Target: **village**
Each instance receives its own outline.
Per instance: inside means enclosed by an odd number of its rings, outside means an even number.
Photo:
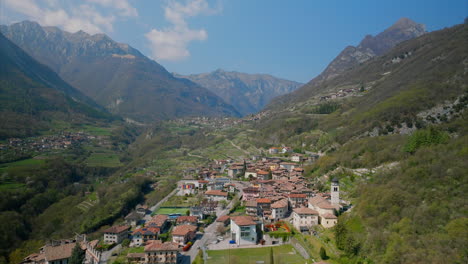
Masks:
[[[284,147],[270,148],[266,156],[255,156],[242,160],[215,160],[203,167],[186,169],[182,180],[178,182],[176,189],[155,205],[140,204],[119,223],[101,231],[101,238],[88,241],[86,234],[79,235],[75,238],[49,242],[37,252],[25,258],[22,264],[67,264],[75,246],[80,246],[85,252],[85,264],[109,263],[122,252],[122,248],[129,248],[125,257],[127,263],[192,263],[200,251],[205,260],[207,257],[206,250],[224,250],[234,248],[250,248],[265,247],[289,243],[288,238],[292,231],[313,235],[316,227],[331,228],[337,224],[339,214],[349,209],[350,203],[340,198],[340,185],[337,178],[330,179],[330,192],[323,193],[314,188],[314,184],[304,177],[304,165],[312,163],[320,155],[316,153],[302,154],[294,153],[292,148]],[[305,249],[298,245],[293,246],[305,259],[309,257]]]

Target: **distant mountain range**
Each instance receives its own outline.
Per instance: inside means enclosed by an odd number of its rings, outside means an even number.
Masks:
[[[106,112],[93,101],[61,79],[58,75],[49,68],[39,63],[0,33],[0,125],[0,138],[31,136],[42,130],[49,129],[54,121],[60,121],[70,123],[78,123],[95,122],[99,120],[109,120],[114,118]]]
[[[265,105],[269,103],[272,98],[292,92],[303,84],[296,82],[282,79],[266,74],[250,74],[231,71],[226,71],[219,69],[209,73],[194,74],[186,76],[182,75],[174,74],[175,76],[188,79],[208,89],[218,95],[228,103],[232,105],[243,115],[252,114],[261,110]]]
[[[346,47],[327,67],[324,71],[299,89],[291,93],[275,98],[267,108],[271,108],[289,102],[296,100],[305,100],[304,93],[312,93],[317,89],[324,89],[322,83],[333,79],[373,58],[384,54],[400,43],[420,36],[426,33],[425,26],[417,23],[407,18],[401,18],[393,25],[374,37],[368,34],[357,47],[351,46]]]
[[[382,55],[399,43],[420,36],[425,33],[426,33],[425,26],[417,23],[407,18],[401,18],[393,25],[377,35],[376,36],[368,35],[363,39],[357,47],[351,46],[347,46],[327,67],[323,72],[311,81],[313,83],[319,82],[333,78],[348,69],[358,65],[374,57]]]
[[[34,58],[54,70],[63,79],[106,108],[111,112],[136,121],[149,122],[160,119],[167,119],[188,116],[239,116],[238,112],[214,93],[188,80],[176,78],[163,67],[156,62],[144,56],[137,50],[126,44],[118,43],[103,34],[90,35],[82,31],[71,33],[63,31],[55,27],[42,27],[34,22],[25,21],[7,26],[0,26],[0,31],[9,39],[28,53]]]

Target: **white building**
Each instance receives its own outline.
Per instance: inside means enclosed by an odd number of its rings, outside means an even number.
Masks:
[[[205,192],[205,196],[209,199],[214,201],[218,201],[225,200],[227,199],[228,193],[223,191],[217,190],[209,190]]]
[[[271,218],[274,220],[278,220],[286,217],[287,214],[289,210],[289,203],[287,199],[283,199],[271,204],[271,212],[272,210]]]
[[[231,239],[235,241],[237,245],[255,245],[257,241],[257,236],[258,238],[256,227],[256,223],[251,216],[235,216],[231,218],[230,222],[231,234]]]
[[[293,209],[293,226],[298,230],[302,232],[303,231],[309,231],[312,226],[317,225],[318,225],[319,216],[318,212],[309,208],[301,207],[303,208],[297,208]]]
[[[103,231],[104,235],[104,242],[108,244],[112,244],[113,243],[117,244],[121,242],[126,238],[128,238],[128,231],[130,227],[125,225],[123,226],[113,226]]]

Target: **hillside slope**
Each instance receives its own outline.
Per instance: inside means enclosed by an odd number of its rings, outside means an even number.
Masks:
[[[282,79],[266,74],[251,74],[235,72],[230,72],[219,69],[210,73],[194,74],[186,76],[180,75],[176,75],[177,77],[186,78],[208,89],[218,95],[228,103],[232,105],[243,115],[256,113],[259,111],[275,97],[289,93],[300,87],[303,84],[296,82]]]
[[[41,130],[49,129],[53,121],[59,121],[74,123],[81,123],[111,120],[113,118],[93,101],[65,82],[49,68],[37,62],[17,46],[0,34],[0,114],[0,138],[29,136],[37,133]]]
[[[90,97],[113,113],[138,121],[145,122],[176,117],[205,115],[210,116],[237,116],[235,109],[213,93],[187,80],[175,78],[160,65],[156,62],[144,56],[140,52],[126,44],[118,43],[103,34],[90,35],[82,31],[70,34],[55,27],[42,27],[34,22],[25,21],[7,26],[1,26],[0,31],[13,42],[22,48],[38,61],[47,65],[55,71],[66,81]]]

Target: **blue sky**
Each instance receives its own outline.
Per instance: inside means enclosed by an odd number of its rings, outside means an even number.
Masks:
[[[364,0],[357,1],[307,0],[282,1],[278,0],[84,0],[80,1],[52,0],[0,0],[0,23],[7,24],[27,19],[36,21],[43,25],[56,26],[71,32],[81,29],[90,33],[104,32],[117,41],[127,43],[154,59],[171,71],[186,74],[212,71],[219,68],[251,73],[267,73],[279,77],[302,82],[307,82],[321,72],[338,53],[348,45],[357,45],[366,34],[375,35],[391,25],[401,17],[407,17],[419,23],[425,24],[428,32],[461,23],[468,15],[468,1],[464,0],[437,1],[433,0],[415,1],[388,1]]]

